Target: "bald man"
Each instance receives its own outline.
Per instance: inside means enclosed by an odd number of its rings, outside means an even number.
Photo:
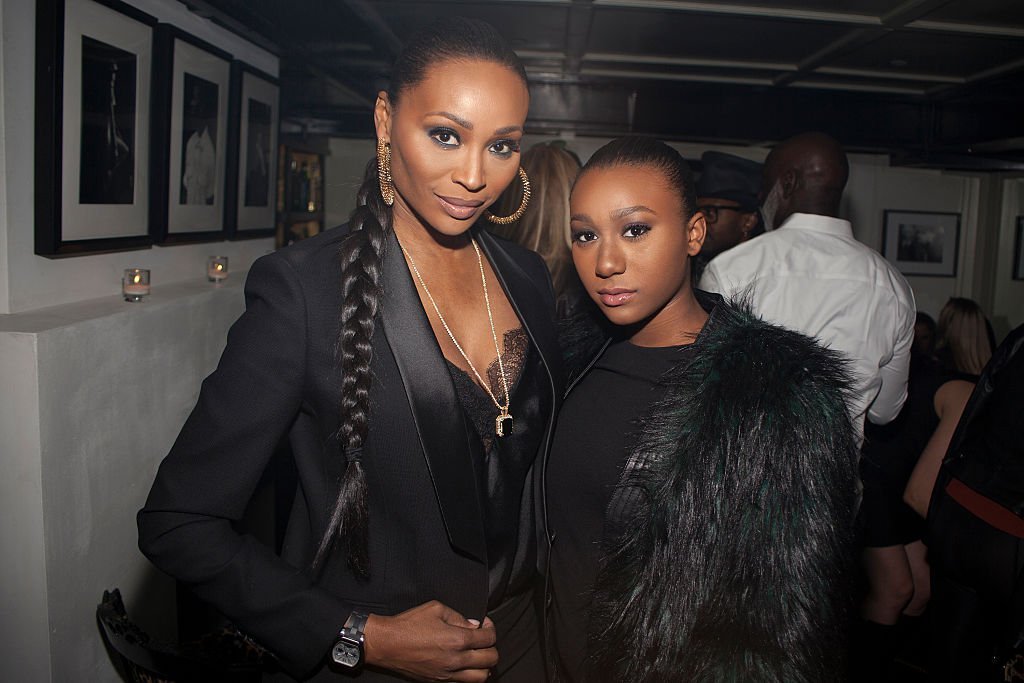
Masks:
[[[906,398],[910,354],[916,310],[913,294],[905,278],[877,252],[854,239],[850,222],[837,217],[849,170],[847,156],[835,139],[820,133],[804,133],[783,142],[770,152],[763,169],[763,198],[761,211],[768,233],[730,249],[711,261],[700,280],[701,289],[748,301],[756,313],[767,320],[815,338],[848,358],[854,382],[849,411],[861,433],[865,417],[880,425],[895,419]]]

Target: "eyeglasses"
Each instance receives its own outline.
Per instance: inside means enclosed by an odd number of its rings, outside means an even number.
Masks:
[[[718,212],[721,210],[729,210],[744,213],[749,213],[752,211],[739,206],[715,205],[704,205],[702,206],[697,206],[697,210],[703,213],[708,223],[716,223],[718,220]]]

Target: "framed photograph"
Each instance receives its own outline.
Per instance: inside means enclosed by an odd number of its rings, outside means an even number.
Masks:
[[[35,254],[50,257],[63,257],[91,253],[146,248],[152,244],[148,222],[150,214],[151,67],[153,58],[155,18],[117,0],[39,0],[37,4],[36,44],[35,199]]]
[[[960,214],[954,213],[885,210],[884,217],[882,255],[897,267],[903,275],[914,276],[954,277],[957,273],[960,220]]]
[[[232,123],[228,143],[228,169],[226,211],[226,228],[228,239],[242,239],[274,235],[275,228],[277,168],[275,153],[277,148],[279,121],[279,87],[276,79],[246,64],[237,61],[232,64],[232,81],[231,104],[229,118]]]
[[[221,240],[225,235],[226,181],[231,70],[231,55],[176,28],[161,24],[156,31],[154,79],[158,86],[154,94],[153,200],[151,204],[151,226],[154,239],[161,243],[191,242]]]
[[[1012,275],[1012,279],[1017,280],[1024,280],[1024,216],[1018,216],[1016,220],[1016,226],[1014,248],[1014,257]]]

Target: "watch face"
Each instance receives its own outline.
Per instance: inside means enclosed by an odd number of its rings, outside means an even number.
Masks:
[[[332,652],[332,657],[335,662],[343,666],[350,667],[356,667],[360,663],[361,655],[360,649],[358,645],[342,640],[338,640],[334,645]]]

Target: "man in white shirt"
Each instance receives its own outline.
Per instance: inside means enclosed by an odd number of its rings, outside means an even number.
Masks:
[[[847,158],[837,141],[821,133],[804,133],[782,143],[771,152],[764,166],[764,189],[768,193],[761,207],[767,233],[722,253],[709,264],[700,281],[701,289],[748,301],[754,312],[767,320],[816,338],[825,346],[843,353],[849,360],[854,382],[850,411],[856,426],[862,432],[864,416],[880,425],[895,419],[906,398],[910,354],[916,310],[912,290],[902,275],[878,253],[854,239],[850,223],[837,217],[849,170]]]

